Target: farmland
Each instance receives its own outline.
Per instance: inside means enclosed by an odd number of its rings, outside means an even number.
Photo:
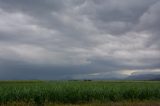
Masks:
[[[19,105],[26,104],[35,104],[39,105],[50,104],[79,104],[98,103],[102,104],[104,103],[106,104],[111,103],[133,103],[140,102],[141,104],[146,103],[150,103],[154,104],[154,103],[158,106],[160,105],[160,82],[158,81],[0,81],[0,103],[1,105],[10,104],[21,104]]]

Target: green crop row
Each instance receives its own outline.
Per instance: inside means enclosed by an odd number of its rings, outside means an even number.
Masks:
[[[128,101],[132,101],[155,100],[159,101],[160,99],[160,82],[146,82],[148,81],[140,82],[115,82],[109,81],[111,82],[99,81],[85,81],[87,82],[81,81],[56,81],[44,82],[46,81],[41,82],[37,82],[31,83],[27,82],[17,82],[11,83],[11,81],[8,82],[0,82],[0,103],[2,104],[10,102],[18,101],[29,102],[33,102],[38,104],[42,104],[46,102],[57,103],[85,103],[97,101],[100,102],[111,102]]]

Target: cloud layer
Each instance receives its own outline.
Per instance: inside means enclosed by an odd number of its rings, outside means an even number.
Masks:
[[[100,78],[102,77],[107,78],[114,77],[114,78],[127,75],[133,72],[154,72],[154,70],[160,70],[160,17],[160,1],[158,0],[99,0],[39,0],[0,0],[0,79],[46,79],[91,78]]]

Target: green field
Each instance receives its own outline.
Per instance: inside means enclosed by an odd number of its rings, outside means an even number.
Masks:
[[[160,105],[159,100],[160,102],[160,82],[158,81],[0,81],[0,104],[3,105],[11,103],[26,103],[42,105],[45,104],[78,104],[99,103],[117,103],[124,102],[122,103],[131,102],[154,102],[158,103],[158,106]]]

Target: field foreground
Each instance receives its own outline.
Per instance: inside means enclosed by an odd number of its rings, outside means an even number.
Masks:
[[[160,106],[160,102],[156,101],[158,102],[148,101],[146,102],[117,102],[103,103],[93,103],[79,104],[63,104],[49,103],[45,103],[41,106]],[[32,103],[18,102],[13,102],[11,103],[1,104],[1,106],[35,106],[38,104]]]
[[[0,105],[3,106],[31,106],[37,104],[35,105],[58,106],[160,106],[160,82],[158,81],[0,81]]]

